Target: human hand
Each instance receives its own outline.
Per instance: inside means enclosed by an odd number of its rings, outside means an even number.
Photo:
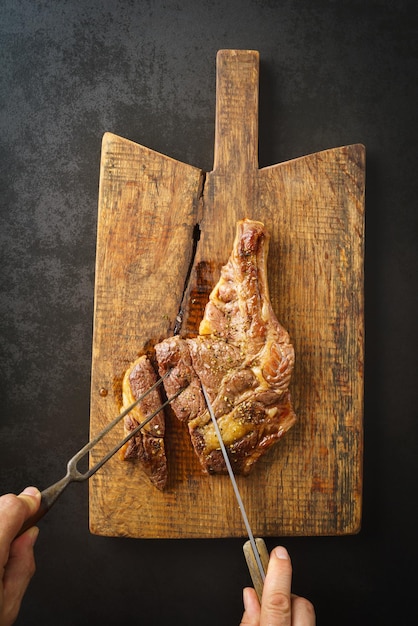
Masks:
[[[282,547],[276,547],[271,553],[262,595],[261,608],[254,588],[245,588],[243,593],[244,605],[244,613],[240,626],[315,626],[316,621],[314,607],[308,600],[291,593],[292,569],[290,558],[286,549]]]
[[[11,626],[17,618],[23,596],[30,581],[35,571],[35,564],[33,548],[39,532],[37,527],[30,528],[18,538],[16,537],[24,522],[39,509],[41,498],[39,490],[33,487],[28,487],[20,495],[7,494],[0,497],[0,626]]]

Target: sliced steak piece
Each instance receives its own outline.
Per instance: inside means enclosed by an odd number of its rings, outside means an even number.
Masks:
[[[179,389],[184,388],[183,392],[171,402],[171,406],[178,419],[183,422],[187,422],[193,419],[206,410],[206,405],[198,376],[193,368],[190,354],[187,342],[179,336],[174,336],[163,341],[155,346],[155,352],[160,376],[164,375],[171,369],[170,373],[164,381],[164,386],[168,398],[174,395]]]
[[[126,460],[138,461],[146,474],[154,485],[162,491],[166,485],[167,479],[167,463],[164,444],[165,424],[164,412],[160,411],[142,430],[128,441],[122,449],[122,458]],[[147,356],[143,355],[136,360],[125,373],[122,386],[123,398],[123,409],[129,406],[155,383],[157,379],[156,372]],[[160,392],[157,387],[124,418],[125,435],[133,431],[145,418],[153,413],[162,404]]]

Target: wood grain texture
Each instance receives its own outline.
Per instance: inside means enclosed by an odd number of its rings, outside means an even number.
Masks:
[[[209,294],[232,247],[236,221],[247,216],[264,222],[271,236],[268,270],[271,300],[277,317],[289,332],[295,347],[296,363],[291,388],[298,423],[256,466],[249,477],[236,477],[254,533],[261,536],[350,534],[359,531],[361,518],[363,434],[363,293],[365,149],[360,145],[342,146],[259,170],[257,160],[258,124],[258,52],[229,50],[218,52],[215,148],[214,169],[208,174],[109,133],[103,137],[99,200],[91,400],[91,436],[101,430],[120,409],[122,375],[131,361],[152,343],[172,333],[182,296],[193,248],[193,228],[199,222],[201,234],[185,300],[184,334],[195,335]],[[90,531],[99,535],[154,538],[219,537],[245,536],[245,530],[228,476],[204,476],[191,447],[186,429],[169,413],[166,440],[170,479],[166,492],[158,492],[136,466],[114,457],[90,481]],[[122,436],[122,425],[91,453],[92,464]]]

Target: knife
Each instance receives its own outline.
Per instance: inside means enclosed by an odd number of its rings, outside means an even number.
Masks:
[[[254,538],[248,518],[232,468],[228,454],[214,413],[213,408],[204,385],[201,385],[206,404],[217,436],[221,450],[235,494],[249,539],[244,545],[243,549],[250,575],[260,603],[269,557],[267,549],[264,540],[260,538]]]

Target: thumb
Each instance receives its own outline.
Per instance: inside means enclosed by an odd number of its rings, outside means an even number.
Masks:
[[[32,515],[36,513],[39,507],[41,499],[41,494],[39,490],[35,487],[30,486],[20,493],[17,497],[26,504],[27,512],[24,519],[28,519]]]

